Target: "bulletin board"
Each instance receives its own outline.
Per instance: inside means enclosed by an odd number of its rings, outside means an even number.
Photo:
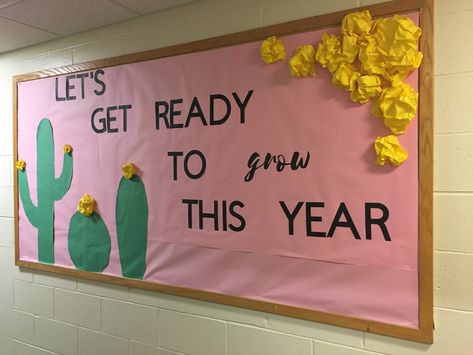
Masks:
[[[433,115],[432,36],[432,1],[397,1],[319,16],[195,42],[22,75],[14,77],[14,121],[16,262],[18,266],[246,308],[424,342],[432,343],[432,127]],[[374,19],[403,15],[401,22],[422,28],[418,50],[423,54],[422,64],[399,82],[419,101],[407,129],[399,129],[374,116],[372,98],[386,93],[368,84],[364,92],[351,93],[338,87],[343,80],[318,62],[297,49],[306,44],[316,45],[338,35],[345,15],[368,9]],[[390,136],[398,142],[386,157],[382,153],[380,138]],[[263,44],[271,46],[274,63],[264,64]]]

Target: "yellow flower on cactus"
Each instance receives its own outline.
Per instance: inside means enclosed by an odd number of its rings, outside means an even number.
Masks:
[[[332,82],[333,86],[338,87],[350,92],[353,92],[356,88],[357,80],[361,75],[352,64],[342,63],[338,68],[333,74],[332,78]]]
[[[321,67],[327,68],[332,61],[334,56],[338,53],[340,46],[340,40],[338,36],[334,35],[329,35],[325,33],[322,36],[322,42],[320,42],[317,48],[316,56],[316,60],[323,66]]]
[[[377,158],[375,163],[382,166],[386,163],[390,163],[395,166],[399,166],[407,159],[408,155],[406,151],[402,147],[399,142],[397,137],[393,135],[382,137],[378,137],[374,143],[374,147]]]
[[[260,48],[261,59],[262,59],[264,63],[269,64],[278,61],[286,59],[286,55],[284,46],[281,40],[275,36],[271,36],[263,41]]]
[[[133,163],[129,162],[122,166],[123,176],[127,179],[132,179],[134,175],[135,175],[137,171],[136,167]]]
[[[369,101],[369,99],[378,96],[381,92],[381,79],[376,75],[362,75],[357,78],[356,83],[356,90],[352,91],[350,97],[353,102],[357,102],[363,104]]]
[[[377,101],[373,102],[371,112],[377,117],[383,120],[386,127],[390,128],[391,132],[394,134],[401,134],[405,133],[406,127],[416,115],[418,100],[418,93],[408,84],[402,82],[398,82],[395,86],[385,88],[381,93]]]
[[[79,203],[77,209],[80,213],[86,216],[91,216],[94,212],[95,205],[95,201],[93,197],[87,194],[84,194],[79,201]]]
[[[316,75],[315,60],[315,48],[311,45],[304,45],[297,48],[294,55],[290,58],[289,63],[290,72],[292,76],[297,77],[305,77],[309,75],[314,76]]]
[[[17,170],[22,171],[24,171],[26,167],[26,162],[23,160],[19,160],[16,162],[16,166]]]
[[[351,13],[345,16],[342,21],[342,26],[341,28],[342,34],[350,36],[356,36],[371,32],[372,19],[369,11],[365,10],[365,11]]]
[[[63,148],[64,155],[65,154],[71,154],[73,150],[72,146],[68,144],[65,144]]]

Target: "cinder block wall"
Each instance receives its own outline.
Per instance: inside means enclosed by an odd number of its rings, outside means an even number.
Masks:
[[[466,0],[437,0],[435,24],[436,87],[435,150],[435,344],[431,346],[355,331],[296,320],[274,315],[130,289],[87,282],[44,273],[21,270],[13,266],[12,115],[11,75],[76,63],[195,40],[367,4],[374,1],[346,0],[329,1],[319,0],[203,0],[157,14],[48,42],[0,56],[0,355],[23,354],[134,354],[194,354],[347,355],[378,354],[447,354],[464,355],[473,354],[473,221],[473,90],[470,85],[473,80],[473,2]]]

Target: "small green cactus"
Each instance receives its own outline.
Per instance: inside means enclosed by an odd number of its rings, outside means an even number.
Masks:
[[[101,217],[97,212],[93,212],[88,216],[83,214],[78,211],[72,217],[69,224],[68,243],[69,254],[76,268],[80,270],[94,272],[102,272],[107,266],[109,262],[111,247],[111,241],[109,232],[106,225]]]
[[[54,202],[60,200],[69,190],[72,178],[73,164],[72,152],[66,153],[65,152],[61,176],[55,179],[55,161],[53,131],[51,123],[48,118],[43,118],[39,124],[37,130],[37,206],[34,205],[31,198],[26,169],[19,169],[18,174],[18,185],[23,208],[30,223],[38,229],[38,261],[45,263],[54,264],[55,260],[54,253]]]

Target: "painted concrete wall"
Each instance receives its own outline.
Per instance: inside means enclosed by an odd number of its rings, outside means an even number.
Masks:
[[[473,354],[473,181],[473,90],[470,85],[473,80],[473,2],[466,0],[436,0],[435,37],[436,75],[435,162],[435,344],[431,346],[252,311],[130,289],[99,284],[37,272],[22,271],[13,266],[12,113],[11,75],[18,74],[185,42],[372,3],[366,0],[290,0],[203,0],[179,8],[56,40],[0,56],[0,354],[128,354],[233,354],[258,354],[349,355],[376,354],[447,354],[464,355]]]

